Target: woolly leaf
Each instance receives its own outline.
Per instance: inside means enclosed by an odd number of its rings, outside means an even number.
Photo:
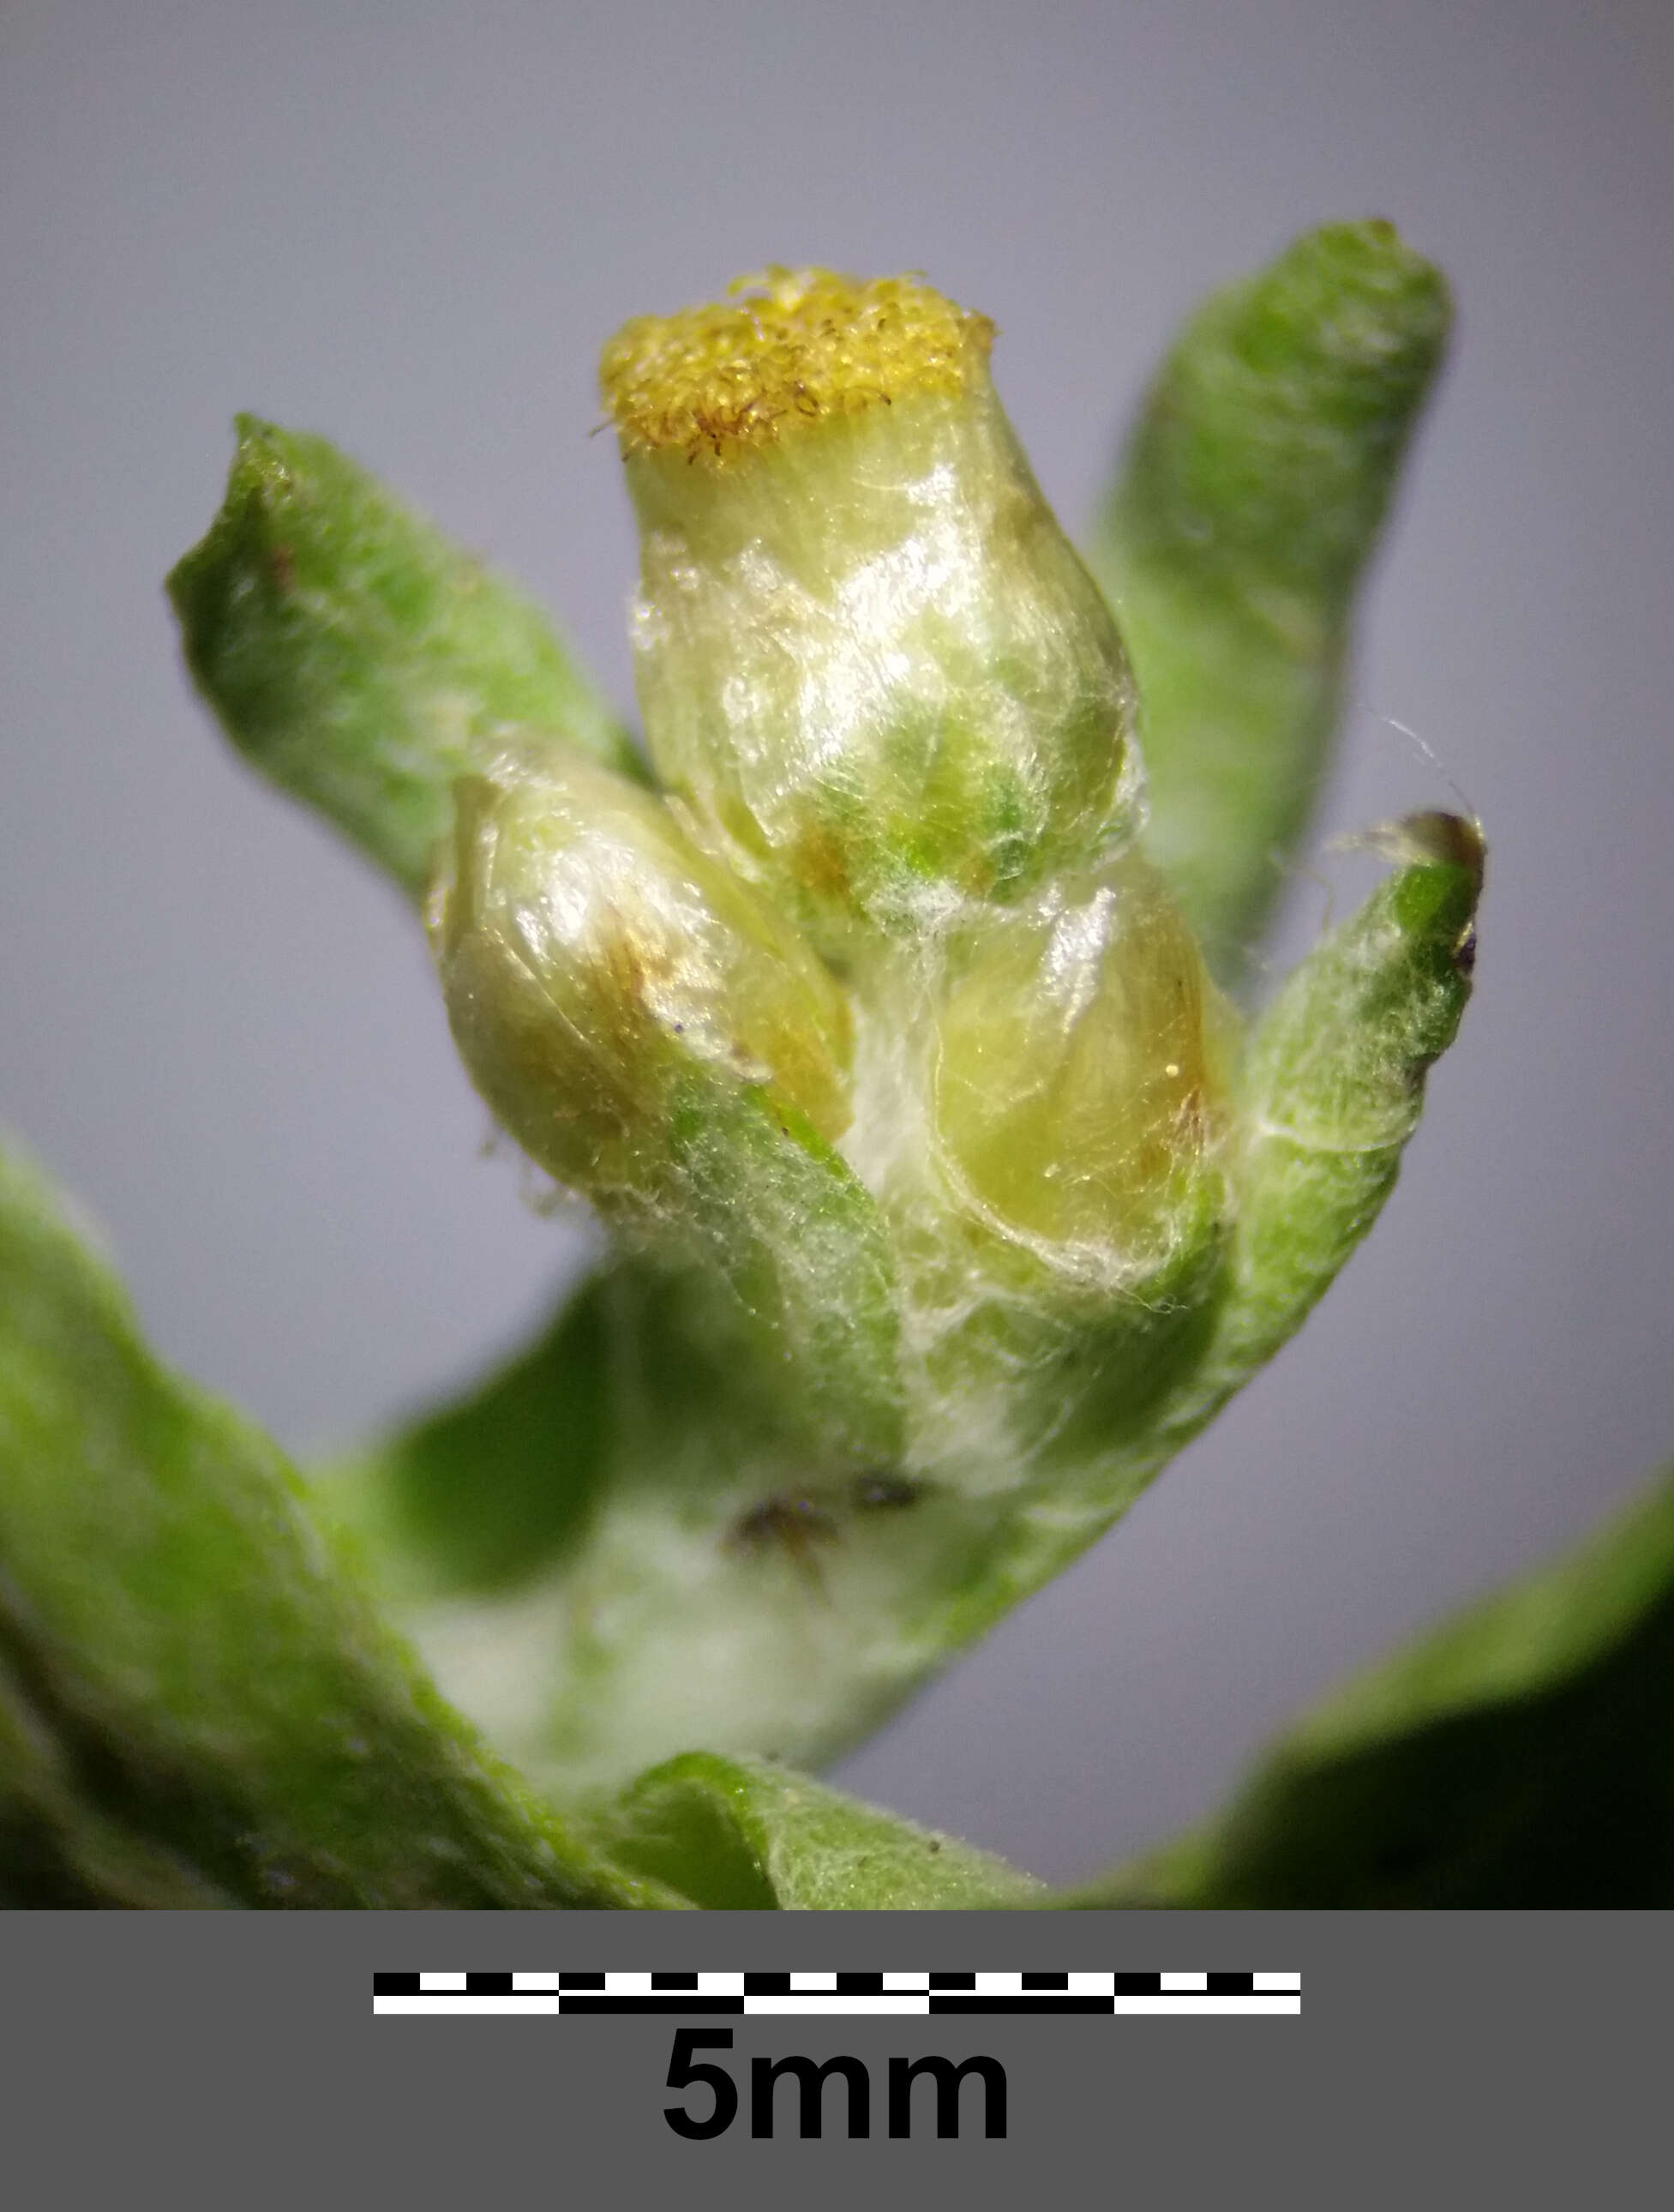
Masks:
[[[1145,398],[1088,556],[1115,606],[1139,678],[1151,802],[1150,848],[1175,884],[1219,974],[1235,981],[1260,935],[1313,810],[1343,702],[1356,588],[1377,543],[1410,438],[1442,359],[1452,313],[1445,280],[1384,222],[1330,224],[1300,239],[1265,270],[1213,295],[1187,323]]]
[[[76,1239],[40,1174],[0,1155],[0,1883],[27,1901],[210,1902],[294,1905],[525,1906],[667,1903],[664,1891],[617,1875],[486,1755],[377,1616],[312,1517],[307,1501],[274,1445],[229,1410],[162,1370],[145,1350],[116,1279]]]
[[[238,749],[273,781],[318,810],[416,899],[423,893],[434,850],[452,823],[451,786],[504,727],[528,725],[636,777],[645,773],[629,738],[532,603],[405,507],[326,441],[242,415],[224,503],[205,538],[179,562],[167,580],[189,667],[203,696]]]

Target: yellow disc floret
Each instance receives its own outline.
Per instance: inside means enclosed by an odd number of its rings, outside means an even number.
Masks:
[[[721,464],[810,422],[890,404],[908,392],[960,393],[988,356],[995,331],[989,319],[964,310],[913,275],[865,281],[822,270],[777,267],[735,281],[725,302],[629,321],[606,348],[601,363],[601,388],[626,452],[676,448]]]

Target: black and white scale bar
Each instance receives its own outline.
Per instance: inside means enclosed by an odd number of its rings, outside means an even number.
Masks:
[[[1298,2014],[1301,2010],[1301,1973],[1086,1970],[1063,1972],[808,1972],[710,1971],[666,1972],[573,1971],[387,1972],[374,1974],[373,2013],[394,2014],[540,2014],[778,2015],[1095,2014],[1105,2015]]]

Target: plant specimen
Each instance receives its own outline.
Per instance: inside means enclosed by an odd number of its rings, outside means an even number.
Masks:
[[[827,1762],[1101,1534],[1301,1323],[1378,1213],[1470,992],[1484,848],[1475,823],[1439,811],[1380,829],[1386,880],[1253,1012],[1254,951],[1306,830],[1343,696],[1354,597],[1446,340],[1446,287],[1384,222],[1323,228],[1204,307],[1156,375],[1084,561],[1049,512],[993,387],[991,325],[919,281],[770,269],[713,306],[630,323],[606,349],[602,380],[641,533],[634,629],[644,752],[537,610],[323,441],[245,416],[222,511],[168,580],[192,677],[233,742],[385,870],[423,916],[458,1048],[500,1127],[606,1228],[610,1254],[535,1340],[470,1397],[359,1453],[312,1504],[262,1438],[149,1362],[112,1283],[22,1164],[0,1186],[0,1541],[8,1560],[0,1743],[13,1882],[141,1901],[677,1904],[1015,1902],[1028,1879],[781,1771]]]

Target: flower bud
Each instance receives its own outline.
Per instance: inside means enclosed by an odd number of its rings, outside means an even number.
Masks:
[[[823,271],[774,270],[736,287],[727,303],[630,323],[605,350],[602,374],[641,530],[641,582],[635,617],[637,674],[648,740],[659,775],[738,867],[774,890],[828,954],[841,953],[858,923],[907,938],[942,929],[967,899],[1011,901],[1129,833],[1137,783],[1129,665],[1106,604],[1046,506],[994,392],[987,363],[993,327],[910,276],[863,283]]]
[[[900,1447],[902,1419],[895,1270],[884,1224],[870,1197],[831,1146],[850,1120],[851,1016],[843,992],[794,929],[691,842],[661,800],[572,751],[506,753],[458,787],[454,863],[432,899],[433,938],[455,1041],[478,1088],[504,1127],[555,1179],[584,1194],[662,1269],[697,1275],[702,1332],[742,1398],[760,1397],[817,1468],[891,1464]]]
[[[476,1084],[504,1127],[554,1178],[605,1206],[653,1202],[666,1177],[675,1116],[701,1099],[763,1085],[828,1139],[846,1126],[850,1014],[840,988],[794,931],[691,842],[659,799],[573,751],[506,752],[456,787],[457,828],[452,870],[432,899],[432,933],[454,1037]]]
[[[1058,1248],[1071,1271],[1117,1287],[1168,1261],[1180,1232],[1198,1219],[1198,1186],[1217,1175],[1218,1073],[1211,1029],[1218,1010],[1196,942],[1156,869],[1134,852],[1095,879],[1059,884],[1023,909],[987,921],[958,953],[942,1017],[935,1079],[935,1116],[945,1169],[975,1206],[1024,1243]]]

